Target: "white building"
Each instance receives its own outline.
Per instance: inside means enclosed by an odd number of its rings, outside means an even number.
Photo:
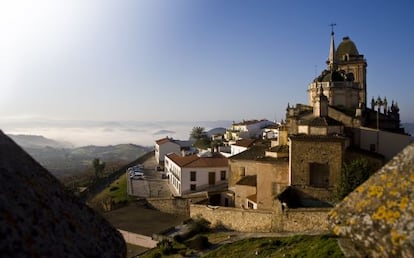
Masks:
[[[187,141],[175,140],[172,138],[167,137],[157,140],[155,143],[155,157],[157,164],[160,164],[164,162],[164,156],[170,153],[175,153],[182,156],[190,155],[196,152],[196,149],[192,147],[192,143],[191,141]]]
[[[258,138],[262,136],[265,127],[269,126],[270,125],[274,125],[275,123],[265,119],[261,119],[263,120],[251,120],[245,121],[238,123],[233,123],[231,128],[226,131],[226,137],[225,135],[226,140],[231,141],[236,141],[240,139]]]
[[[273,125],[269,125],[264,128],[263,129],[262,138],[265,139],[277,139],[279,134],[279,124],[271,124]]]
[[[236,143],[231,145],[231,156],[235,155],[247,150],[248,149],[252,146],[253,146],[256,141],[256,139],[243,139],[236,141]]]
[[[195,192],[208,190],[215,186],[223,184],[227,184],[228,176],[228,159],[217,153],[206,155],[198,155],[180,156],[174,153],[172,153],[165,156],[165,170],[169,179],[169,183],[174,192],[173,195],[181,196]]]

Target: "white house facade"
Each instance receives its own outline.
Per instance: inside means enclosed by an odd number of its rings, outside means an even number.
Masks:
[[[235,141],[240,139],[257,138],[261,137],[263,133],[264,128],[271,125],[272,125],[276,124],[266,119],[261,119],[263,120],[253,120],[245,121],[238,123],[233,123],[231,128],[226,131],[226,140],[231,141],[231,140]]]
[[[185,156],[190,155],[196,153],[197,149],[192,146],[192,142],[188,141],[176,140],[172,138],[167,137],[157,140],[155,143],[155,157],[157,164],[162,164],[164,161],[164,156],[170,153],[175,153],[178,155]]]
[[[242,139],[237,141],[236,142],[236,143],[231,145],[231,156],[235,155],[247,150],[248,149],[254,144],[256,140],[254,139]]]
[[[175,153],[180,154],[181,150],[180,145],[178,144],[171,138],[166,137],[158,140],[155,143],[155,157],[157,164],[160,164],[164,162],[164,156],[170,153]]]
[[[222,184],[226,184],[228,179],[228,170],[229,172],[228,159],[218,154],[211,155],[207,157],[198,155],[180,156],[174,153],[172,153],[165,156],[165,170],[169,179],[169,183],[174,195],[179,196],[201,191],[205,191],[215,186]]]

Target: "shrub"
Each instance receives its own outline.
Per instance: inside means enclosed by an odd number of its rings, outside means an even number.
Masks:
[[[183,237],[182,236],[177,234],[178,235],[176,235],[173,237],[174,241],[179,242],[177,243],[182,243],[183,241]]]
[[[174,249],[170,240],[166,239],[164,239],[157,244],[157,245],[161,251],[162,254],[165,255],[169,255],[174,253]]]
[[[189,241],[188,241],[187,245],[189,248],[201,251],[207,249],[210,245],[210,244],[207,237],[199,235],[193,239]]]

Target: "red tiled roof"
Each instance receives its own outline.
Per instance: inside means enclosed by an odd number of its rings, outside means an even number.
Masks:
[[[257,139],[243,139],[236,141],[237,142],[233,145],[244,147],[249,147],[253,145],[256,140]]]
[[[167,137],[165,138],[161,138],[163,139],[156,140],[156,144],[160,145],[171,141],[171,139]]]
[[[228,162],[227,158],[221,156],[217,156],[215,155],[212,157],[200,157],[196,154],[187,156],[180,156],[174,153],[167,155],[168,158],[181,167],[224,167],[228,166]]]
[[[253,194],[253,195],[248,196],[245,198],[249,199],[249,200],[254,202],[257,203],[257,194]]]

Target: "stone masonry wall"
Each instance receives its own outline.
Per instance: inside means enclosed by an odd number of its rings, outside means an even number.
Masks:
[[[291,209],[282,213],[278,210],[249,210],[237,208],[221,207],[213,208],[203,205],[196,205],[192,204],[190,207],[190,217],[194,218],[195,217],[200,216],[209,221],[213,227],[216,226],[223,226],[228,229],[243,232],[302,232],[317,231],[319,232],[328,230],[327,216],[330,209],[314,209]]]
[[[253,175],[257,175],[257,190],[256,190],[258,206],[259,209],[271,209],[275,195],[279,194],[282,189],[288,185],[289,181],[289,165],[288,160],[280,159],[279,161],[267,162],[244,160],[229,161],[230,170],[229,175],[229,187],[234,187],[236,182],[242,178],[239,171],[244,171],[244,176]],[[235,207],[240,207],[240,203],[238,200]],[[240,201],[244,203],[245,199]]]
[[[328,141],[330,140],[322,141],[291,140],[291,152],[295,154],[291,156],[292,172],[292,185],[303,186],[309,185],[310,179],[309,164],[314,162],[323,164],[327,163],[329,167],[329,188],[334,187],[340,178],[341,168],[343,160],[342,159],[343,155],[342,150],[342,143],[336,140]]]
[[[189,213],[188,199],[177,198],[148,198],[147,201],[152,207],[162,212],[173,214],[188,215]]]
[[[224,207],[210,208],[205,205],[196,205],[192,204],[190,207],[190,217],[194,218],[200,216],[209,221],[212,227],[219,226],[223,226],[228,229],[243,232],[272,232],[273,227],[272,222],[273,215],[272,211],[244,210],[246,209]]]
[[[298,209],[291,209],[285,212],[281,223],[282,227],[281,231],[291,232],[316,231],[328,231],[328,222],[327,218],[328,214],[331,209],[329,208],[302,208]]]
[[[148,198],[146,199],[148,203],[149,204],[154,208],[162,212],[173,214],[187,215],[187,217],[190,213],[189,207],[189,203],[195,203],[203,200],[207,197],[194,197],[192,198]]]

